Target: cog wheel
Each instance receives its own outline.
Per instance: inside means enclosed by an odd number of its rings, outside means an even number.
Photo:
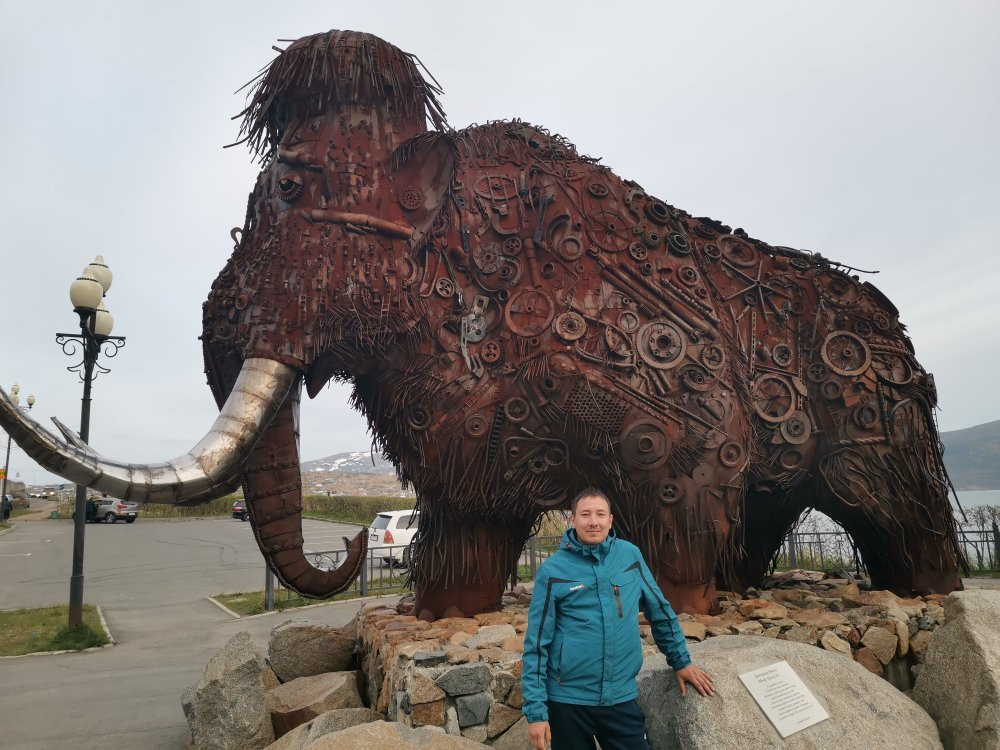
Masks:
[[[872,325],[867,320],[856,320],[853,326],[855,334],[856,333],[863,338],[869,338],[873,331]]]
[[[671,450],[671,442],[669,437],[659,425],[650,421],[639,421],[631,424],[622,432],[620,439],[622,460],[629,466],[640,469],[653,469],[665,464]]]
[[[722,256],[722,252],[717,245],[709,244],[704,247],[704,253],[710,260],[715,261],[719,260]]]
[[[587,186],[587,190],[590,194],[592,196],[596,198],[605,198],[609,193],[609,189],[602,183],[594,181],[589,183]]]
[[[749,267],[754,265],[758,259],[758,253],[751,245],[739,239],[725,237],[720,239],[721,251],[723,256],[733,264],[742,267]]]
[[[590,228],[588,232],[591,239],[599,248],[608,252],[620,252],[626,250],[631,243],[631,226],[622,216],[615,212],[607,209],[602,209],[595,212],[590,218]]]
[[[855,425],[864,430],[869,431],[873,430],[877,424],[879,419],[878,411],[875,406],[868,404],[861,404],[853,410],[851,417]]]
[[[913,378],[913,368],[905,357],[891,353],[878,353],[872,360],[872,366],[879,378],[888,383],[899,386],[909,384]]]
[[[884,332],[890,330],[892,322],[888,315],[881,311],[876,311],[872,316],[872,321],[878,329]]]
[[[663,238],[660,233],[653,231],[648,231],[643,234],[643,241],[648,248],[652,249],[659,245]]]
[[[657,369],[669,369],[680,363],[686,350],[686,342],[680,329],[672,323],[665,320],[654,320],[642,326],[637,333],[637,349],[640,356],[646,363]]]
[[[621,329],[627,333],[634,333],[639,327],[640,323],[640,319],[637,313],[626,310],[619,315],[618,324]]]
[[[605,329],[604,338],[611,354],[620,358],[629,358],[632,354],[632,346],[630,338],[617,327],[609,325]]]
[[[503,250],[504,254],[512,256],[517,256],[522,248],[522,240],[518,237],[512,236],[506,238],[503,243]]]
[[[700,280],[700,275],[695,267],[691,265],[683,265],[678,270],[678,277],[682,283],[688,286],[694,286],[698,284]]]
[[[681,370],[679,377],[680,381],[687,387],[692,390],[702,392],[708,391],[716,387],[717,383],[717,377],[699,364],[690,364],[684,366]]]
[[[650,199],[644,207],[644,213],[650,220],[659,225],[663,225],[669,222],[671,218],[671,211],[669,206],[660,200]]]
[[[453,296],[455,292],[455,286],[451,279],[444,277],[440,277],[435,283],[435,292],[440,296],[446,298]]]
[[[738,443],[734,441],[729,441],[720,446],[719,451],[719,459],[722,464],[729,468],[733,468],[741,463],[745,454],[743,447]]]
[[[505,309],[505,319],[511,331],[520,336],[530,337],[537,336],[549,326],[554,316],[554,305],[549,295],[544,292],[530,289],[526,289],[518,292],[510,298]]]
[[[763,419],[772,423],[780,423],[789,418],[793,412],[795,400],[794,391],[790,383],[783,377],[772,374],[763,374],[756,379],[752,391],[752,398],[755,412]]]
[[[691,253],[691,247],[686,237],[678,232],[673,232],[668,235],[667,240],[668,248],[673,255],[681,256],[685,256]]]
[[[644,245],[637,243],[632,243],[629,248],[629,254],[635,261],[644,261],[648,255],[648,250]]]
[[[582,316],[575,312],[565,312],[556,317],[555,322],[555,331],[558,336],[564,340],[570,342],[580,339],[586,332],[586,322]]]
[[[527,401],[523,398],[519,396],[514,396],[507,400],[505,404],[505,414],[507,419],[515,423],[520,423],[525,421],[531,412]]]
[[[703,347],[700,357],[700,361],[707,367],[712,370],[716,370],[722,367],[725,362],[725,352],[723,348],[716,344],[709,344]]]
[[[291,203],[297,200],[304,193],[304,185],[303,178],[297,174],[286,174],[279,179],[277,186],[280,198],[287,203]]]
[[[779,343],[774,346],[772,350],[772,359],[777,366],[782,367],[786,367],[792,362],[793,354],[791,347],[784,343]]]
[[[661,502],[665,505],[675,505],[683,499],[686,493],[684,485],[680,480],[674,479],[666,479],[659,482],[656,487],[656,495]]]
[[[842,330],[832,332],[825,338],[820,350],[823,361],[835,372],[841,375],[848,376],[858,375],[868,369],[871,362],[871,353],[866,343],[857,335],[847,331]]]
[[[472,252],[473,260],[481,272],[488,275],[496,272],[501,266],[503,262],[503,258],[500,250],[500,246],[496,243],[489,243],[474,247]]]
[[[556,246],[556,251],[559,256],[565,260],[570,261],[576,260],[583,256],[585,249],[582,242],[576,236],[568,236],[561,239]]]
[[[799,445],[807,441],[811,435],[812,429],[810,421],[807,415],[803,411],[797,410],[790,414],[786,420],[780,424],[780,432],[785,441],[794,445]]]
[[[502,349],[499,343],[496,339],[488,339],[483,344],[480,350],[480,357],[485,364],[495,364],[501,359],[502,353]]]

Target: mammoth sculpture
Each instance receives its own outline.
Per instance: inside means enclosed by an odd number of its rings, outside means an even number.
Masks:
[[[316,570],[303,554],[297,415],[302,385],[312,397],[331,379],[348,382],[380,448],[417,492],[420,517],[412,569],[418,612],[424,617],[469,615],[496,607],[539,513],[564,507],[580,489],[593,485],[610,495],[618,532],[641,547],[663,590],[678,610],[708,611],[716,586],[740,589],[760,581],[789,527],[806,508],[816,508],[844,526],[855,541],[875,585],[905,593],[947,592],[961,587],[959,551],[934,417],[936,395],[932,377],[918,364],[895,307],[876,288],[820,255],[765,244],[710,218],[696,218],[654,197],[544,129],[514,120],[452,130],[413,57],[369,34],[335,31],[299,39],[278,55],[255,85],[240,134],[263,163],[234,252],[213,285],[204,309],[203,344],[207,378],[222,412],[212,430],[188,455],[160,465],[132,465],[103,458],[78,441],[62,442],[0,398],[0,420],[32,457],[67,479],[138,501],[192,503],[211,499],[242,483],[260,548],[282,583],[306,596],[324,598],[348,587],[363,563],[365,532],[349,543],[348,563],[333,571]]]

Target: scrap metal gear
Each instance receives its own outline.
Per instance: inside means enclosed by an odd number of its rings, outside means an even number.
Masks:
[[[518,292],[511,296],[507,304],[504,315],[508,326],[512,332],[520,336],[529,337],[536,336],[547,328],[553,320],[555,307],[551,298],[546,292],[529,289]]]
[[[755,412],[767,422],[776,423],[782,422],[790,417],[795,405],[795,393],[791,384],[785,377],[773,374],[763,374],[755,380],[752,391],[752,399]]]
[[[812,433],[812,429],[810,421],[807,415],[802,410],[795,410],[784,421],[780,423],[780,433],[786,442],[796,445],[804,443],[809,439]]]
[[[676,325],[666,320],[654,320],[642,326],[636,336],[636,347],[640,357],[653,368],[660,369],[669,369],[680,364],[686,350],[686,342],[682,333]]]
[[[664,464],[669,456],[671,449],[671,441],[661,425],[651,421],[640,421],[627,426],[620,436],[621,456],[624,463],[635,468],[654,469]]]
[[[857,335],[848,331],[840,330],[832,332],[826,336],[820,349],[820,353],[823,360],[833,371],[841,375],[848,376],[858,375],[867,370],[871,362],[871,354],[867,344]]]
[[[575,312],[566,312],[559,315],[555,321],[555,331],[558,336],[564,340],[570,342],[575,341],[583,337],[586,332],[586,322],[582,316]]]

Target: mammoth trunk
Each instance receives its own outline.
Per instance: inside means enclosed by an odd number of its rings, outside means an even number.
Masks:
[[[309,598],[326,598],[347,589],[357,576],[364,561],[367,544],[366,529],[347,544],[347,560],[333,571],[322,570],[311,565],[304,554],[302,528],[302,489],[298,450],[298,411],[300,384],[295,385],[252,452],[243,472],[245,497],[259,546],[269,566],[285,586]]]

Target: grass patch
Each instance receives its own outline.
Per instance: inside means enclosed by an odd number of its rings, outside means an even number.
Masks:
[[[13,518],[39,512],[37,508],[33,510],[25,508],[20,508],[16,509],[13,509],[11,513],[11,517],[15,517]]]
[[[408,510],[414,507],[415,500],[411,498],[358,496],[336,496],[308,495],[303,498],[303,515],[325,520],[362,525],[369,525],[379,512],[395,510]]]
[[[243,592],[215,595],[215,599],[240,616],[247,616],[265,613],[264,600],[264,590],[259,591]],[[287,590],[275,591],[275,610],[282,611],[311,605],[341,601],[359,598],[360,594],[357,590],[353,589],[341,593],[325,600],[303,598]],[[410,590],[401,584],[400,586],[382,589],[375,593],[379,595],[389,595],[406,593]]]
[[[0,612],[0,656],[11,656],[43,651],[78,650],[106,644],[108,639],[100,623],[96,607],[84,604],[83,623],[79,628],[71,630],[67,627],[68,615],[68,604],[53,607]]]

